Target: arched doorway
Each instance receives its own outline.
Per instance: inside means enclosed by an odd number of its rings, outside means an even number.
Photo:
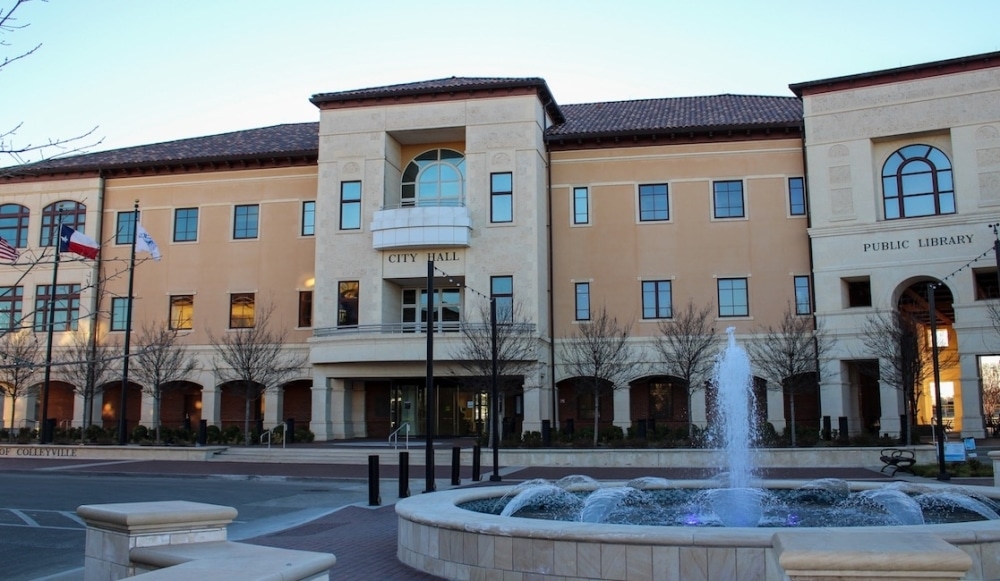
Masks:
[[[598,431],[613,426],[614,410],[614,401],[613,391],[609,383],[603,382],[599,388],[595,390],[589,378],[575,377],[563,380],[558,383],[558,397],[559,417],[562,423],[561,430],[565,433],[583,430],[593,430],[595,414],[598,420]],[[600,408],[595,409],[595,397]]]
[[[262,426],[264,399],[262,395],[264,391],[263,387],[258,385],[245,386],[242,382],[228,382],[220,385],[220,422],[222,429],[232,426],[240,427],[240,431],[244,431],[247,412],[249,405],[249,430],[256,430]]]
[[[682,428],[686,430],[688,426],[688,392],[683,379],[671,376],[656,376],[635,381],[631,385],[629,396],[630,402],[630,418],[634,425],[644,421],[648,430],[664,429],[677,430]]]
[[[74,387],[68,383],[60,381],[51,381],[49,385],[47,411],[48,418],[56,420],[56,427],[61,428],[72,427],[72,421],[74,413],[75,393]],[[45,392],[43,384],[38,386],[35,416],[40,423],[42,419],[42,409]]]
[[[961,390],[957,343],[954,327],[955,317],[952,292],[948,285],[934,279],[925,278],[908,284],[901,290],[897,305],[898,315],[896,329],[899,349],[889,371],[897,379],[896,383],[903,392],[905,402],[918,425],[936,424],[937,394],[940,390],[942,420],[946,430],[961,430]],[[934,374],[936,361],[941,385],[935,385]]]
[[[202,417],[202,387],[195,383],[187,381],[179,381],[165,383],[161,388],[162,392],[160,404],[160,421],[162,427],[196,429]]]
[[[295,380],[284,385],[283,392],[283,407],[284,417],[278,419],[283,420],[293,419],[296,429],[303,427],[309,429],[312,413],[312,380]]]
[[[102,424],[105,429],[117,428],[119,423],[119,412],[121,405],[121,381],[103,385],[98,389],[102,394],[102,403],[101,412]],[[126,431],[129,432],[139,425],[141,416],[142,396],[142,389],[138,384],[129,382],[126,397]]]

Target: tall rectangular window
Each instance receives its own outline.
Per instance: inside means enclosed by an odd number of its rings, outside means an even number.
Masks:
[[[512,222],[512,172],[491,173],[491,222],[496,223],[501,223]]]
[[[743,278],[734,278],[730,279],[718,279],[718,293],[719,317],[737,317],[749,315],[748,300],[748,290],[747,279]]]
[[[127,327],[128,301],[128,297],[113,297],[111,301],[111,316],[110,331],[125,331]]]
[[[585,282],[583,283],[575,283],[575,320],[580,321],[587,321],[591,319],[590,298],[590,284]]]
[[[672,317],[672,296],[671,281],[642,281],[642,315],[644,319],[667,319]]]
[[[639,186],[639,191],[640,221],[664,221],[669,219],[668,187],[667,184],[648,184]]]
[[[174,221],[173,242],[188,242],[197,241],[199,212],[198,208],[177,208],[174,213]]]
[[[229,327],[234,329],[243,328],[253,328],[255,325],[255,297],[254,293],[232,293],[230,301],[230,320]]]
[[[189,330],[193,328],[193,295],[174,295],[170,297],[170,308],[169,321],[170,329],[177,330]]]
[[[301,228],[301,236],[314,236],[315,232],[315,201],[304,201],[302,205]]]
[[[338,291],[338,327],[347,326],[357,326],[359,323],[359,281],[340,281]]]
[[[23,308],[23,287],[19,286],[2,286],[0,289],[0,330],[5,331],[9,331],[17,329],[20,325]]]
[[[804,186],[804,179],[800,177],[795,177],[788,180],[789,204],[789,211],[791,215],[806,215],[806,200]]]
[[[298,327],[305,328],[312,327],[313,295],[313,291],[299,291],[298,310]]]
[[[713,194],[714,218],[740,218],[745,216],[744,208],[743,189],[743,185],[742,181],[735,180],[731,181],[721,181],[713,182]]]
[[[27,238],[29,225],[30,213],[29,209],[19,204],[4,204],[0,206],[0,236],[12,246],[16,248],[25,248],[27,244]]]
[[[53,331],[60,331],[77,330],[79,314],[81,284],[61,284],[54,287],[56,292],[52,293],[52,285],[40,285],[36,287],[36,293],[34,323],[35,331],[44,332],[48,327],[50,301],[53,309]]]
[[[233,239],[254,239],[258,237],[259,212],[259,206],[255,204],[253,205],[239,205],[234,208],[234,222]]]
[[[347,230],[360,229],[361,225],[361,181],[341,182],[340,219],[340,230]]]
[[[589,224],[589,189],[585,187],[578,187],[573,189],[572,209],[573,213],[573,224]]]
[[[497,321],[509,323],[513,322],[513,276],[493,276],[491,279],[491,298],[495,301],[496,309]]]
[[[797,315],[808,315],[812,313],[810,282],[810,276],[794,276],[795,309]]]
[[[975,300],[979,301],[984,300],[1000,298],[1000,279],[998,279],[996,266],[987,268],[972,268],[975,291]]]
[[[118,212],[117,215],[116,225],[115,244],[122,245],[131,245],[133,240],[135,229],[135,219],[136,215],[134,211]]]

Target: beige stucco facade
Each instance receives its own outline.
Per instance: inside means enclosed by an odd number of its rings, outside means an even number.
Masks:
[[[953,317],[938,318],[938,324],[949,333],[949,352],[957,351],[960,364],[939,369],[942,384],[953,383],[955,392],[954,428],[964,436],[984,436],[980,389],[980,357],[1000,353],[1000,345],[983,296],[977,294],[976,271],[995,277],[996,258],[992,250],[995,238],[990,226],[1000,221],[1000,68],[980,68],[942,73],[935,71],[910,79],[879,78],[847,88],[804,90],[803,98],[812,223],[810,228],[817,295],[817,319],[837,339],[823,382],[823,414],[849,418],[854,430],[862,419],[857,382],[852,381],[850,362],[866,358],[863,331],[872,314],[895,308],[915,283],[942,282],[952,299]],[[911,144],[925,144],[944,152],[953,167],[955,213],[893,219],[886,217],[882,172],[887,160],[896,151]],[[884,381],[880,389],[881,431],[897,433],[902,412],[902,394]],[[870,281],[871,305],[852,305],[848,291],[849,281]],[[922,397],[921,423],[930,423],[930,395]],[[924,381],[924,394],[933,393],[933,377]],[[941,357],[950,361],[950,352]]]
[[[120,217],[139,204],[141,223],[161,248],[161,262],[140,253],[134,272],[134,328],[172,325],[180,303],[191,323],[178,326],[178,337],[197,362],[168,421],[201,419],[217,425],[241,421],[216,372],[212,340],[233,333],[234,301],[251,297],[255,313],[273,305],[272,325],[285,333],[285,351],[309,358],[298,374],[265,396],[254,417],[268,428],[292,417],[320,439],[383,438],[406,425],[415,436],[427,431],[426,375],[435,375],[435,433],[448,436],[480,435],[492,411],[480,377],[469,369],[464,330],[487,324],[491,299],[513,305],[532,345],[517,372],[506,378],[497,415],[507,436],[587,422],[561,349],[582,326],[580,285],[585,283],[587,315],[604,309],[630,327],[642,361],[597,411],[601,427],[633,428],[652,416],[654,390],[672,429],[687,424],[680,384],[664,369],[654,345],[672,309],[709,306],[716,334],[732,326],[741,342],[780,322],[788,311],[821,327],[833,339],[817,393],[799,401],[800,421],[815,429],[824,416],[857,432],[899,433],[903,396],[893,386],[865,379],[861,363],[873,359],[864,341],[866,321],[879,312],[914,303],[928,282],[943,282],[941,326],[950,343],[941,356],[959,363],[941,370],[940,380],[955,392],[953,427],[964,436],[985,435],[979,384],[983,357],[1000,355],[1000,341],[989,316],[985,280],[997,276],[991,225],[1000,222],[1000,70],[994,58],[792,85],[796,98],[770,97],[753,104],[770,122],[736,116],[735,126],[661,129],[636,105],[636,131],[606,121],[615,107],[558,106],[541,79],[455,79],[313,96],[319,119],[314,145],[289,144],[279,155],[250,148],[223,160],[199,149],[197,159],[165,159],[0,178],[0,205],[18,204],[28,211],[27,241],[18,265],[0,267],[0,286],[23,287],[22,316],[32,317],[37,286],[52,284],[51,258],[26,274],[24,257],[39,256],[43,209],[61,201],[85,204],[85,232],[102,242],[100,262],[67,257],[59,269],[59,284],[81,284],[79,326],[97,325],[100,341],[124,341],[119,308],[128,293],[129,243],[115,238]],[[885,215],[882,174],[886,160],[912,143],[942,151],[951,165],[955,210],[896,219]],[[88,419],[73,384],[53,367],[54,413],[62,425],[112,421],[118,415],[121,378],[113,379]],[[787,422],[787,397],[757,374],[761,414],[780,432]],[[32,427],[39,416],[37,396],[2,401],[4,423]],[[692,398],[690,419],[701,427],[712,424],[712,404],[702,388]],[[155,410],[148,396],[127,403],[128,424],[150,424]],[[645,284],[652,283],[669,308],[650,316]],[[435,331],[428,342],[425,325],[428,286],[433,286]],[[253,207],[254,233],[237,235],[239,211]],[[558,135],[572,107],[580,134]],[[263,128],[253,135],[289,137],[294,129]],[[919,422],[930,422],[930,400],[923,396]],[[53,333],[57,354],[70,334]],[[857,304],[859,288],[870,291],[870,304]],[[695,110],[714,98],[691,98]],[[107,280],[99,296],[91,283]]]

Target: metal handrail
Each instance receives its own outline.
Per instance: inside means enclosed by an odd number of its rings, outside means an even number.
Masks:
[[[385,323],[325,328],[317,328],[313,330],[314,337],[324,337],[357,334],[373,333],[382,334],[422,334],[426,332],[427,323]],[[489,323],[475,323],[447,321],[433,323],[435,332],[440,333],[456,332],[464,330],[475,331],[489,330]],[[536,332],[536,325],[532,323],[501,323],[505,333],[529,334]]]
[[[398,435],[400,431],[405,429],[404,435],[405,439],[405,449],[409,450],[408,449],[410,429],[410,426],[408,422],[404,422],[394,431],[390,435],[388,439],[388,443],[394,447],[394,449],[398,449]]]
[[[263,444],[266,436],[268,449],[272,448],[271,447],[271,431],[269,430],[265,430],[260,436],[260,443]]]

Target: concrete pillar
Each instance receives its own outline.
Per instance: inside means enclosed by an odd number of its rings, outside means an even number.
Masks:
[[[311,409],[310,428],[318,441],[328,441],[333,439],[331,419],[331,399],[332,393],[328,385],[328,379],[319,366],[314,367],[311,391]]]
[[[350,397],[350,381],[338,378],[327,378],[327,384],[331,393],[329,405],[330,413],[330,439],[344,439],[352,437],[351,428],[351,415],[352,401]]]
[[[956,411],[961,423],[961,437],[967,437],[982,438],[986,436],[984,426],[981,384],[978,355],[971,353],[960,353],[959,358],[960,374],[959,400],[955,404],[962,409]]]
[[[904,395],[902,391],[893,387],[880,382],[880,389],[879,389],[881,412],[880,423],[880,433],[888,433],[892,436],[899,436],[901,431],[900,416],[905,415],[906,405]]]
[[[767,420],[774,428],[779,435],[782,434],[787,424],[784,414],[784,406],[783,393],[780,388],[771,389],[770,382],[766,391],[766,402]],[[797,425],[802,426],[801,421]]]
[[[708,424],[707,411],[707,401],[705,388],[701,387],[694,390],[691,396],[691,414],[693,423],[701,428],[705,428]]]
[[[264,427],[268,431],[282,421],[281,415],[282,387],[280,387],[275,390],[269,390],[263,395],[264,405],[263,415]]]
[[[212,384],[203,386],[202,395],[202,419],[206,420],[208,425],[212,425],[221,426],[221,391],[218,385]]]
[[[620,388],[613,391],[613,424],[621,428],[624,433],[628,434],[628,429],[631,425],[630,391],[630,387]]]
[[[831,417],[835,430],[837,423],[837,418],[844,416],[850,416],[850,401],[851,388],[848,362],[843,360],[828,366],[829,373],[822,378],[820,389],[822,415]]]
[[[238,514],[234,508],[187,501],[168,501],[164,502],[129,503],[79,506],[77,513],[87,524],[83,581],[112,581],[134,576],[139,573],[130,558],[130,550],[140,547],[150,547],[200,542],[225,541],[227,537],[227,526]]]
[[[552,391],[550,386],[545,383],[546,373],[545,367],[539,366],[534,372],[525,378],[525,382],[523,390],[523,431],[541,431],[542,420],[552,419]]]

